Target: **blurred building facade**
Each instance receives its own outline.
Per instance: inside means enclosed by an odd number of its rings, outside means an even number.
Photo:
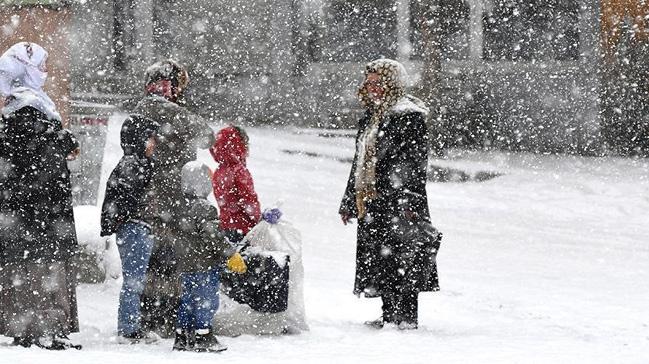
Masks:
[[[638,0],[236,0],[227,1],[196,0],[87,0],[69,2],[72,14],[68,33],[72,97],[79,100],[127,105],[142,92],[142,75],[147,65],[162,58],[173,57],[188,66],[192,80],[187,96],[188,106],[206,116],[221,121],[352,127],[360,111],[354,96],[366,61],[380,57],[396,58],[405,64],[411,73],[410,82],[414,92],[427,99],[434,108],[431,126],[437,147],[487,147],[544,152],[575,152],[598,153],[605,149],[603,129],[607,96],[606,55],[613,48],[611,59],[620,59],[617,45],[626,41],[629,34],[617,30],[631,23],[632,31],[643,35],[637,16],[647,15],[646,8],[637,8]]]

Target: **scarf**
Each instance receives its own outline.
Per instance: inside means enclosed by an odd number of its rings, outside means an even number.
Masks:
[[[2,115],[8,115],[26,106],[30,106],[44,113],[49,118],[55,120],[62,120],[53,102],[42,89],[47,78],[46,62],[48,57],[47,51],[35,43],[21,42],[9,48],[0,58],[0,97],[6,98],[6,104],[2,111]]]
[[[378,74],[380,81],[380,86],[385,90],[380,100],[374,100],[368,89],[367,80],[362,84],[358,92],[358,97],[361,103],[371,114],[368,124],[360,136],[356,152],[358,157],[356,167],[355,180],[356,204],[359,218],[363,218],[366,214],[366,203],[377,197],[376,184],[376,168],[377,156],[376,143],[380,125],[386,114],[405,94],[405,79],[407,75],[404,67],[399,62],[389,59],[379,59],[366,64],[365,76],[371,73]]]

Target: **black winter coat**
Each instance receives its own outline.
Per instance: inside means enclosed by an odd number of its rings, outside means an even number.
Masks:
[[[204,272],[223,266],[227,259],[235,252],[235,248],[228,242],[220,231],[217,209],[209,203],[206,199],[189,194],[185,194],[180,204],[179,214],[171,222],[171,226],[178,234],[174,244],[179,272]]]
[[[27,261],[65,261],[75,253],[78,246],[74,221],[70,177],[66,157],[78,147],[78,143],[72,134],[61,126],[61,122],[57,120],[49,120],[46,115],[32,107],[25,107],[4,118],[0,135],[0,164],[2,164],[0,209],[2,213],[2,223],[0,227],[0,261],[5,263]]]
[[[125,155],[120,160],[118,164],[112,172],[107,182],[104,201],[102,206],[101,219],[101,236],[107,236],[116,232],[120,225],[131,220],[137,220],[145,222],[143,212],[146,207],[146,197],[145,190],[151,179],[153,172],[153,163],[151,159],[147,158],[142,158],[135,155]]]
[[[427,200],[426,183],[428,137],[424,113],[416,111],[396,112],[392,109],[380,123],[376,143],[376,183],[377,197],[367,204],[367,216],[359,221],[357,237],[356,273],[354,293],[358,295],[362,293],[367,297],[379,296],[386,292],[423,291],[438,290],[438,282],[434,248],[440,241],[431,225]],[[355,178],[358,156],[357,150],[339,212],[356,218]],[[359,138],[368,126],[370,113],[360,120],[356,142],[358,148]]]
[[[113,170],[108,178],[101,216],[101,236],[106,236],[115,233],[120,225],[130,220],[136,220],[145,222],[145,210],[148,204],[146,190],[154,172],[154,164],[153,159],[146,156],[145,152],[147,140],[154,135],[159,127],[157,122],[138,115],[132,115],[124,121],[120,135],[120,143],[124,153],[118,164]]]

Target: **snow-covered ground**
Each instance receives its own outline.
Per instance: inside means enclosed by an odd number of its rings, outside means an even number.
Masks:
[[[358,299],[352,295],[355,246],[355,226],[343,226],[336,213],[350,167],[346,160],[353,155],[353,139],[339,136],[322,137],[314,130],[255,128],[250,129],[251,151],[249,165],[263,206],[283,200],[284,217],[301,230],[304,239],[305,301],[311,331],[295,336],[221,338],[230,348],[221,354],[171,353],[171,339],[156,345],[122,346],[115,342],[116,317],[119,281],[78,287],[81,333],[72,336],[85,347],[82,351],[57,352],[0,346],[0,363],[98,363],[102,364],[153,363],[376,363],[649,363],[649,160],[473,152],[455,152],[448,159],[430,161],[434,165],[475,173],[481,170],[503,174],[484,182],[429,183],[428,190],[433,222],[445,235],[438,259],[442,291],[420,295],[420,330],[405,333],[395,329],[371,330],[361,323],[380,316],[380,299]],[[118,127],[112,124],[105,169],[109,171],[119,158]],[[207,151],[199,155],[209,166],[215,166]]]

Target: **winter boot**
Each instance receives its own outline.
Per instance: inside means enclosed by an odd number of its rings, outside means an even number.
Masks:
[[[193,332],[186,330],[180,329],[176,329],[175,339],[172,350],[175,351],[187,351],[193,349],[194,343]]]
[[[34,339],[30,337],[14,337],[12,345],[15,346],[21,346],[27,348],[31,347],[32,344],[34,344]]]
[[[146,344],[152,344],[159,341],[161,339],[160,336],[153,332],[136,331],[136,332],[128,334],[118,335],[118,344],[136,344],[142,342]]]
[[[194,348],[193,346],[193,351],[198,352],[220,352],[226,350],[227,346],[220,344],[216,337],[213,333],[211,329],[196,329]]]
[[[59,334],[54,336],[54,338],[52,342],[52,346],[60,347],[63,349],[58,349],[56,350],[61,350],[70,348],[78,350],[82,350],[82,345],[78,344],[74,344],[67,335],[63,334]]]
[[[54,351],[65,350],[69,348],[63,345],[59,342],[58,343],[53,335],[47,335],[38,338],[34,341],[34,345],[40,348],[48,350],[56,350]]]
[[[397,327],[398,329],[403,331],[408,330],[416,330],[418,327],[417,323],[403,321],[399,323],[398,323]]]

